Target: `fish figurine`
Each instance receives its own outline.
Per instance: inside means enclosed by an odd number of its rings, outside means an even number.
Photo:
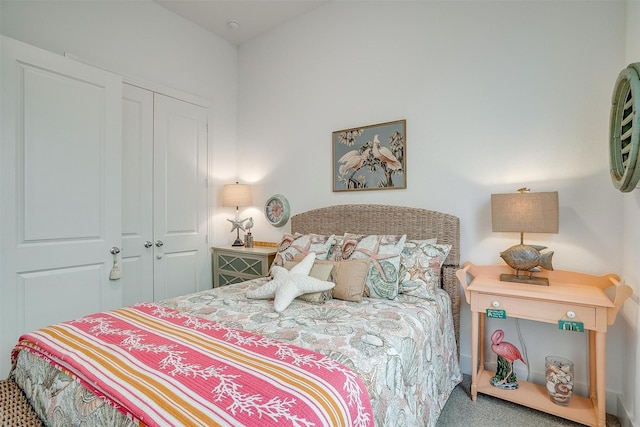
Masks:
[[[500,253],[500,257],[504,260],[506,264],[515,269],[517,273],[520,271],[528,271],[534,269],[539,266],[547,270],[553,270],[552,261],[553,251],[542,253],[540,252],[547,248],[544,246],[529,245],[519,244],[520,245],[515,245]]]

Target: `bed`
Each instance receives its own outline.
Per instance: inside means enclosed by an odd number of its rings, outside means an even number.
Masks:
[[[265,340],[282,351],[295,353],[298,365],[287,368],[287,375],[314,376],[314,371],[299,360],[322,360],[335,369],[329,376],[335,384],[322,383],[321,389],[340,388],[353,380],[354,388],[365,388],[359,396],[352,391],[342,402],[348,401],[353,418],[342,425],[411,426],[434,426],[449,395],[462,378],[458,365],[459,317],[460,294],[455,272],[459,267],[459,220],[453,215],[417,208],[382,205],[340,205],[317,209],[295,215],[291,219],[291,236],[330,236],[333,248],[337,239],[358,236],[365,241],[364,236],[402,236],[402,247],[417,241],[449,248],[438,264],[437,285],[428,298],[406,291],[390,298],[380,297],[372,286],[370,296],[354,301],[326,297],[326,292],[316,294],[324,297],[321,302],[295,299],[283,311],[275,311],[272,299],[248,299],[247,295],[268,285],[272,278],[261,278],[150,304],[137,305],[131,310],[168,313],[174,318],[188,318],[191,323],[203,324],[245,341]],[[48,358],[17,345],[13,355],[14,365],[10,376],[23,391],[39,417],[49,425],[108,425],[112,426],[189,424],[194,425],[310,425],[295,419],[277,420],[246,410],[244,421],[180,422],[140,417],[120,407],[123,400],[110,401],[103,388],[89,390],[93,379],[79,377],[59,362],[56,369],[49,364]],[[335,419],[314,420],[315,425],[336,425]],[[412,274],[405,272],[406,283],[413,284]],[[282,258],[280,265],[293,260]],[[377,264],[386,267],[386,259]],[[156,406],[148,412],[155,414]]]

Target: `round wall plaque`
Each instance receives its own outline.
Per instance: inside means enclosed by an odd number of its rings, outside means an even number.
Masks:
[[[612,181],[615,187],[622,192],[630,192],[636,187],[640,178],[640,161],[639,156],[640,134],[640,63],[633,63],[621,71],[615,84],[612,100],[610,123],[610,172]]]
[[[283,195],[277,194],[270,197],[265,204],[264,213],[268,222],[274,226],[279,227],[285,225],[289,219],[290,213],[290,208],[287,199]]]

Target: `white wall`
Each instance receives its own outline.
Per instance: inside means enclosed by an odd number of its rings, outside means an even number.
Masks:
[[[213,206],[218,203],[215,198],[221,185],[235,180],[237,161],[236,133],[237,87],[237,48],[222,39],[178,16],[149,0],[123,1],[61,1],[1,0],[0,5],[0,32],[4,35],[59,54],[70,54],[85,62],[122,75],[127,78],[194,95],[210,103],[209,147],[212,181],[211,190]],[[214,222],[213,238],[228,235],[226,225]]]
[[[429,208],[454,214],[461,218],[462,258],[478,264],[502,263],[497,253],[515,243],[519,235],[491,232],[489,202],[491,192],[510,192],[525,185],[535,191],[560,191],[560,233],[556,235],[526,235],[526,242],[546,245],[555,251],[554,267],[596,273],[622,271],[622,196],[610,183],[608,168],[608,126],[610,99],[614,82],[625,61],[625,2],[465,2],[341,1],[327,4],[239,48],[239,177],[246,182],[255,182],[255,207],[244,211],[256,213],[255,240],[275,240],[290,227],[272,228],[260,214],[263,202],[274,192],[287,196],[295,213],[330,204],[353,203],[385,203]],[[407,119],[407,190],[332,193],[331,131],[388,121]],[[579,382],[586,383],[586,334],[562,333],[552,326],[523,321],[521,325],[534,379],[542,378],[544,356],[553,353],[575,360]],[[625,338],[617,321],[608,336],[608,409],[613,413],[625,371],[620,348]],[[462,369],[470,373],[469,307],[462,306]],[[502,326],[509,340],[518,343],[513,320],[488,324],[488,331]]]
[[[622,247],[622,257],[623,263],[621,276],[635,291],[632,299],[627,301],[623,310],[623,314],[626,326],[624,330],[624,342],[622,367],[625,373],[622,379],[622,393],[618,410],[619,417],[623,422],[623,426],[640,426],[640,338],[640,312],[639,308],[640,282],[640,231],[640,223],[638,219],[640,212],[640,190],[635,190],[624,195],[623,208],[623,229],[624,237]],[[640,1],[629,1],[627,5],[626,44],[626,60],[621,68],[631,63],[640,62],[640,25]]]

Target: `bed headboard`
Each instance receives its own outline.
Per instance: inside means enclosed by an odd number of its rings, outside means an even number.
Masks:
[[[442,287],[451,297],[456,340],[459,350],[460,316],[460,286],[455,274],[460,265],[460,242],[459,219],[452,215],[425,209],[398,206],[371,204],[356,204],[352,205],[338,205],[320,208],[294,215],[291,219],[291,231],[306,234],[312,233],[329,235],[333,234],[340,235],[346,232],[357,234],[406,234],[408,239],[422,239],[437,238],[438,243],[452,245],[452,248],[443,266],[442,277]]]

